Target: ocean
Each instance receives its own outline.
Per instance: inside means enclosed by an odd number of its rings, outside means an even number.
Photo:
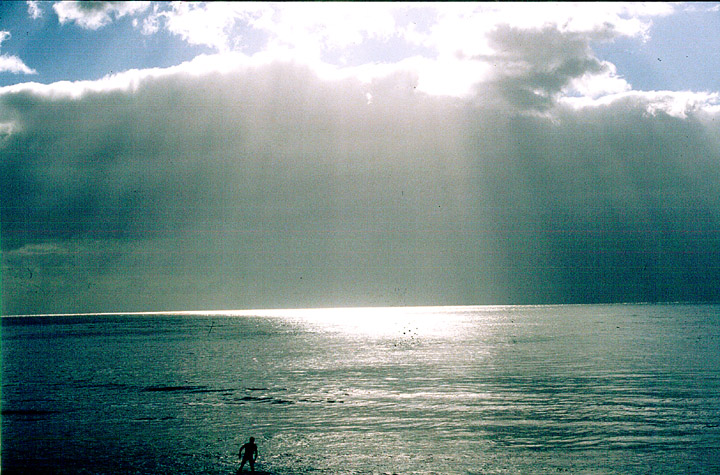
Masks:
[[[103,474],[234,474],[238,467],[237,449],[253,435],[259,447],[258,469],[270,474],[537,474],[560,473],[605,474],[720,474],[720,305],[637,305],[496,306],[328,309],[20,317],[2,317],[2,473]]]

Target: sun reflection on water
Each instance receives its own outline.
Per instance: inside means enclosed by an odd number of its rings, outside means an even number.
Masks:
[[[383,338],[403,336],[407,339],[437,337],[448,337],[463,331],[471,315],[477,318],[478,308],[474,307],[358,307],[356,308],[330,308],[271,310],[254,311],[251,315],[281,318],[317,331],[360,336],[370,338]],[[491,310],[485,306],[484,310]]]

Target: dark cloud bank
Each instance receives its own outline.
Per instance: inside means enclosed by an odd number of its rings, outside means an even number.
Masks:
[[[427,96],[414,91],[414,78],[400,75],[365,85],[353,80],[324,82],[303,66],[278,64],[204,76],[179,74],[144,80],[136,90],[87,93],[80,98],[45,97],[28,92],[6,93],[0,97],[1,120],[16,120],[17,128],[1,143],[0,186],[2,190],[3,314],[28,313],[376,305],[622,302],[629,301],[717,301],[720,287],[720,133],[716,120],[698,113],[681,119],[664,113],[648,114],[640,96],[577,111],[552,104],[552,117],[542,117],[518,106],[518,89],[498,82],[480,89],[476,101]]]

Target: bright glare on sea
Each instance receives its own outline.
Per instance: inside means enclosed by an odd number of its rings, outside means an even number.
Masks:
[[[259,469],[274,474],[543,474],[552,473],[627,474],[720,473],[720,305],[609,305],[605,306],[534,306],[297,310],[157,314],[22,317],[2,318],[2,473],[74,473],[233,474],[238,467],[237,449],[252,435],[260,448]]]

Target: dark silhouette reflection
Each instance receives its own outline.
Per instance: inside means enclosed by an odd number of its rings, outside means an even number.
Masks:
[[[254,466],[256,460],[258,456],[258,451],[257,446],[254,441],[254,437],[250,437],[248,442],[241,447],[238,455],[241,462],[240,467],[237,473],[241,473],[246,462],[249,462],[251,472],[255,472]]]

